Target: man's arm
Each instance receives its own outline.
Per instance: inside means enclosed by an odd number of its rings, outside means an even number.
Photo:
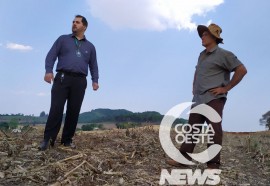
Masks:
[[[94,45],[92,50],[94,51],[91,51],[91,56],[89,66],[92,79],[92,86],[94,91],[98,90],[99,86],[98,82],[99,76],[98,67],[96,55],[96,51]]]
[[[233,76],[230,82],[224,87],[220,87],[209,90],[209,92],[213,93],[216,96],[220,94],[224,94],[231,90],[234,87],[240,82],[247,73],[247,70],[243,64],[235,68],[235,71]]]
[[[50,83],[54,80],[53,69],[55,62],[57,58],[58,54],[60,50],[60,36],[55,42],[52,47],[48,53],[46,57],[45,64],[46,74],[45,72],[44,80],[49,83]]]
[[[193,86],[192,93],[194,96],[194,86],[196,79],[196,70],[195,70],[193,82]]]

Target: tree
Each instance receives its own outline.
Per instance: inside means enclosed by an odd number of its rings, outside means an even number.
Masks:
[[[0,129],[4,129],[5,130],[9,129],[9,124],[6,122],[0,122]]]
[[[127,122],[119,122],[121,123],[116,123],[116,127],[119,129],[125,129],[139,127],[141,126],[141,123]]]
[[[173,126],[177,125],[178,124],[187,124],[188,122],[188,120],[182,118],[178,118],[173,122]]]
[[[26,125],[22,127],[21,131],[25,131],[29,130],[30,127],[31,129],[30,125]]]
[[[9,128],[12,129],[16,129],[18,127],[19,123],[18,119],[14,118],[12,118],[9,123]]]
[[[40,113],[40,117],[45,117],[46,115],[45,111],[43,111]]]
[[[84,131],[91,131],[95,129],[96,128],[102,129],[103,127],[103,125],[101,124],[88,124],[86,125],[82,125],[81,129]]]
[[[260,120],[260,125],[265,126],[266,129],[270,130],[270,111],[269,111],[263,115],[262,114],[262,118]]]

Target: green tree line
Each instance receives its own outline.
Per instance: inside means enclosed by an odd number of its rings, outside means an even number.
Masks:
[[[139,113],[134,113],[130,111],[123,109],[118,109],[114,110],[108,109],[96,109],[89,112],[81,113],[79,117],[78,123],[100,123],[105,122],[124,123],[128,122],[141,123],[155,123],[159,124],[160,123],[164,116],[157,112],[153,111],[148,111]],[[42,111],[39,116],[26,116],[22,114],[0,115],[0,122],[9,122],[12,118],[16,118],[20,124],[45,124],[49,115]],[[180,123],[184,123],[187,121],[184,119],[179,118],[181,119],[176,119],[176,121],[174,122]],[[65,115],[65,114],[64,114],[63,119],[64,121]]]

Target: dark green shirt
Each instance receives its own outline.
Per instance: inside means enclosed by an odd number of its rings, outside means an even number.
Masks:
[[[230,81],[230,73],[238,66],[242,64],[232,52],[228,51],[217,46],[210,51],[211,52],[206,52],[206,50],[202,51],[200,54],[196,68],[195,80],[193,89],[194,93],[193,102],[196,102],[197,104],[206,103],[219,98],[228,96],[224,94],[216,96],[209,92],[210,89],[218,87],[223,87],[227,85]]]

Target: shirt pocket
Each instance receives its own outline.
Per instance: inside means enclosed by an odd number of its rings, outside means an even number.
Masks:
[[[82,54],[84,58],[84,61],[88,64],[90,60],[91,54],[91,53],[90,49],[86,48],[82,48],[81,51]]]

